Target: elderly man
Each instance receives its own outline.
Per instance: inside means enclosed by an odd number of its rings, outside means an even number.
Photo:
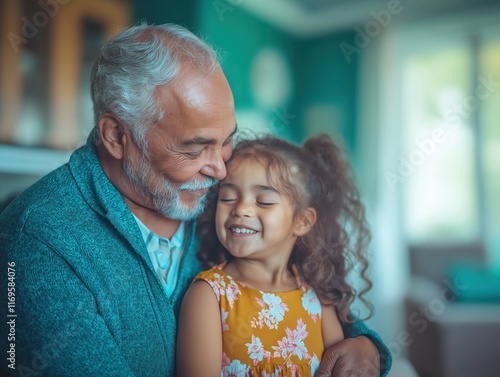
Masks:
[[[225,161],[230,157],[236,124],[232,92],[211,48],[184,28],[174,25],[149,26],[139,25],[126,30],[105,44],[92,70],[91,81],[96,125],[86,145],[73,153],[69,162],[45,177],[18,197],[0,216],[2,266],[9,269],[8,290],[2,289],[3,308],[8,308],[9,334],[2,334],[2,352],[7,351],[6,370],[18,376],[175,376],[176,315],[187,285],[200,268],[196,255],[197,247],[193,220],[203,209],[208,189],[226,175]],[[325,375],[342,376],[378,375],[379,360],[389,360],[388,352],[378,337],[361,323],[344,327],[348,339],[335,349],[327,351],[323,364]]]

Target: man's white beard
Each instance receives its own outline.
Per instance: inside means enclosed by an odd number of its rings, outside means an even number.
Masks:
[[[153,189],[152,187],[155,180],[158,179],[147,157],[142,152],[139,161],[134,161],[135,157],[123,160],[123,168],[125,176],[137,193],[150,201],[155,209],[164,216],[171,219],[184,220],[190,220],[196,218],[202,213],[207,202],[207,194],[195,200],[194,203],[187,204],[183,203],[180,197],[181,191],[190,191],[208,188],[216,184],[218,181],[212,178],[207,178],[203,181],[197,181],[187,182],[183,184],[176,190],[168,179],[164,179],[160,189]],[[136,166],[135,170],[133,166]]]

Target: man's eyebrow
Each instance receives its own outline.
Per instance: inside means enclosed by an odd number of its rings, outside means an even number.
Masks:
[[[181,145],[185,147],[193,145],[216,145],[218,141],[216,139],[212,138],[207,138],[200,136],[198,136],[191,139],[183,141]],[[226,140],[233,136],[237,131],[238,127],[236,123],[234,131],[230,134]]]
[[[193,138],[182,142],[182,146],[187,147],[193,145],[213,145],[217,144],[217,140],[212,138],[207,138],[199,136]]]

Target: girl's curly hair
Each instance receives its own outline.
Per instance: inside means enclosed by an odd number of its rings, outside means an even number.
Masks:
[[[319,135],[308,139],[301,147],[272,136],[238,142],[227,165],[243,158],[254,158],[268,166],[268,179],[287,194],[296,205],[295,217],[308,207],[313,207],[317,213],[317,221],[307,234],[298,238],[291,255],[289,266],[295,264],[301,275],[315,290],[322,302],[335,304],[340,320],[345,323],[355,321],[350,308],[357,296],[369,310],[368,319],[373,314],[373,306],[363,296],[372,288],[372,283],[368,276],[368,263],[367,252],[370,236],[360,196],[353,179],[349,165],[343,157],[341,149],[326,135]],[[206,268],[220,263],[229,261],[233,258],[218,240],[215,229],[215,212],[217,204],[218,186],[211,191],[207,207],[198,220],[197,231],[200,238],[200,248],[198,256]],[[365,285],[359,293],[348,281],[348,274],[356,269]]]

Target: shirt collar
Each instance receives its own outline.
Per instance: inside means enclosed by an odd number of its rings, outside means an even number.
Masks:
[[[132,214],[138,225],[145,243],[147,246],[153,237],[155,237],[159,239],[168,241],[170,247],[174,247],[181,248],[183,244],[185,235],[185,221],[180,221],[179,225],[176,231],[169,240],[169,239],[161,237],[149,230],[143,222],[136,216],[132,212]]]

